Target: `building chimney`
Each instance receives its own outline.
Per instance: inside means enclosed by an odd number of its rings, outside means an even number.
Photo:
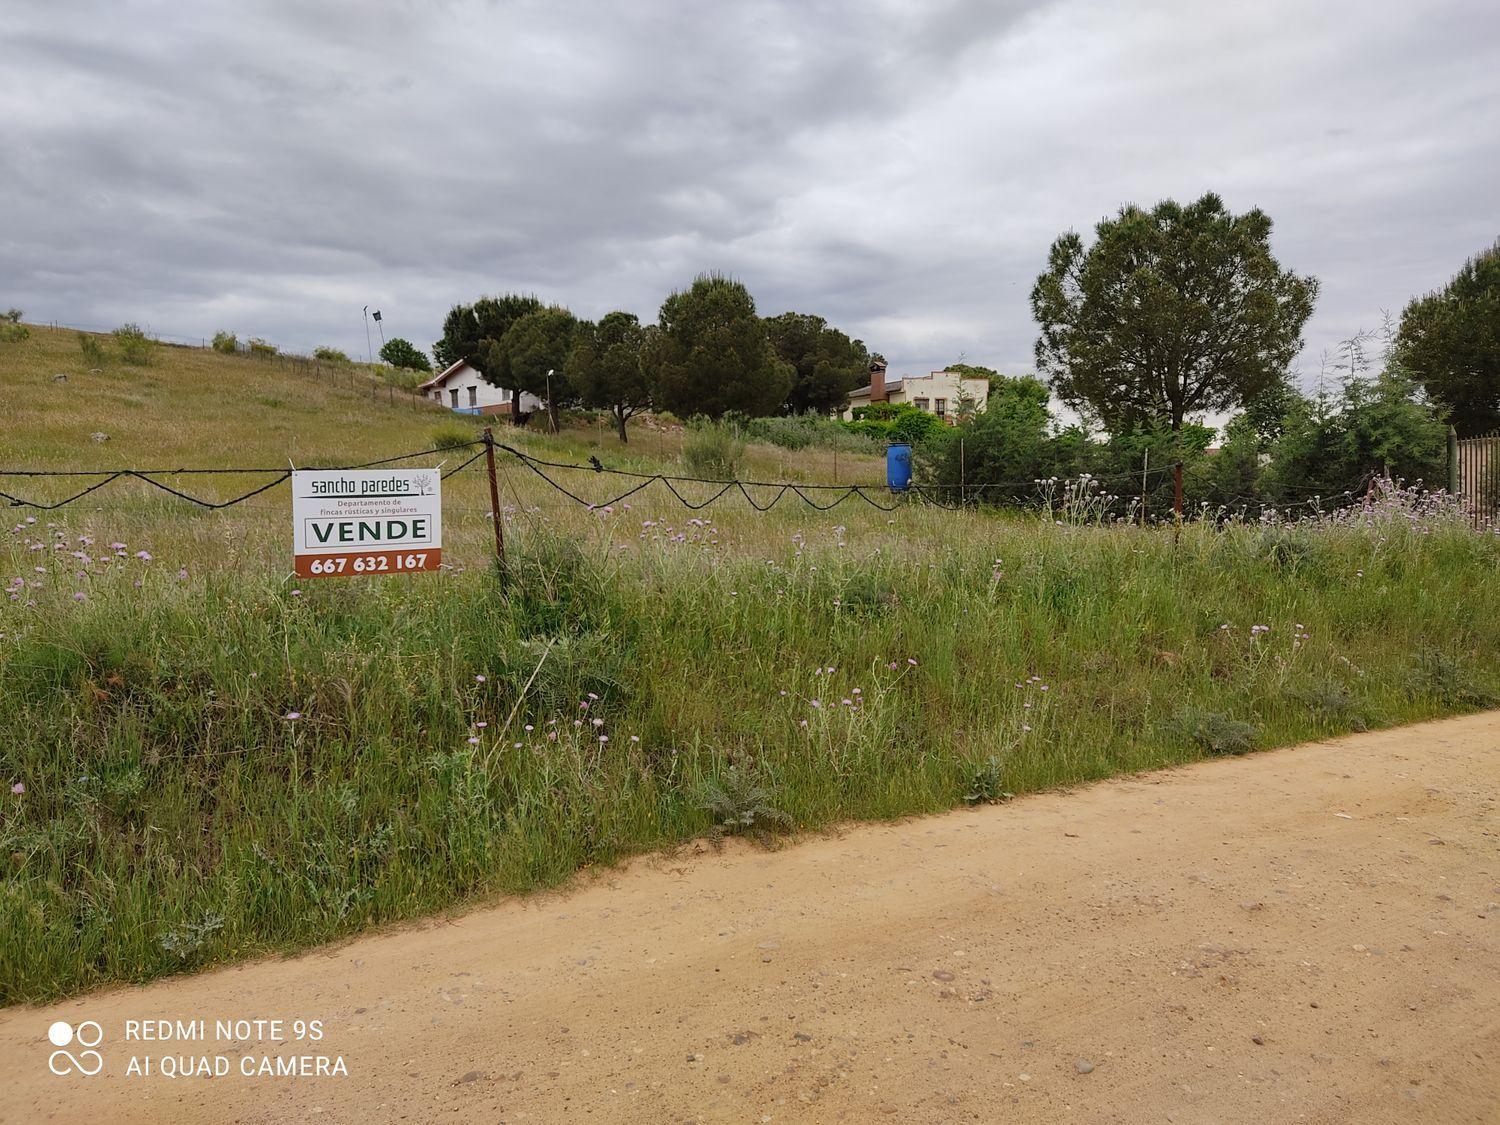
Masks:
[[[886,363],[876,360],[870,364],[870,400],[872,404],[878,402],[886,402],[888,399],[886,387]]]

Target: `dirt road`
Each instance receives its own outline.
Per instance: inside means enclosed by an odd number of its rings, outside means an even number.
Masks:
[[[860,827],[770,853],[750,846],[649,858],[568,893],[512,901],[450,921],[364,939],[289,961],[272,961],[0,1016],[1,1118],[19,1122],[751,1121],[1500,1122],[1500,712],[1262,754],[890,826]],[[49,1074],[48,1027],[56,1020],[100,1024],[102,1074]],[[323,1039],[299,1045],[216,1039],[216,1019],[270,1019],[322,1021]],[[244,1078],[262,1056],[339,1058],[348,1075]],[[205,1041],[126,1041],[126,1020],[204,1021]],[[225,1077],[160,1078],[161,1056],[219,1058],[230,1068]],[[126,1077],[130,1058],[152,1058],[152,1076]]]

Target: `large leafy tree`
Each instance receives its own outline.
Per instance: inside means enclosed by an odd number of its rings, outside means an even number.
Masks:
[[[575,401],[577,397],[567,378],[565,364],[578,324],[572,313],[562,307],[548,306],[525,314],[514,320],[490,351],[485,377],[489,382],[518,392],[525,391],[542,398],[546,405],[550,431],[559,431],[559,406]]]
[[[1411,301],[1402,314],[1395,353],[1420,383],[1430,398],[1448,407],[1450,420],[1462,436],[1474,436],[1500,427],[1500,241],[1465,264],[1444,288]]]
[[[620,441],[628,442],[626,423],[631,416],[651,406],[651,399],[642,359],[645,332],[636,316],[627,312],[615,311],[606,315],[596,324],[580,322],[564,365],[568,382],[586,406],[610,410]]]
[[[431,370],[427,356],[404,338],[394,337],[383,344],[379,352],[381,359],[397,368],[426,372]]]
[[[851,339],[818,315],[789,312],[765,320],[767,333],[776,355],[792,367],[793,380],[784,405],[791,414],[814,412],[826,414],[843,409],[851,390],[869,379],[870,356],[862,341]]]
[[[743,284],[719,275],[700,275],[688,289],[671,293],[660,309],[658,330],[649,335],[645,358],[652,383],[652,396],[657,406],[685,417],[701,414],[716,418],[732,410],[751,417],[775,414],[785,401],[793,379],[791,366],[777,357],[751,296]]]
[[[471,305],[455,305],[445,319],[442,338],[434,344],[433,354],[440,367],[445,368],[460,360],[465,360],[493,383],[491,368],[498,360],[494,349],[514,321],[541,308],[541,302],[534,295],[506,294],[501,296],[480,298]]]
[[[1271,219],[1258,209],[1232,215],[1212,192],[1186,206],[1168,200],[1147,211],[1132,205],[1098,224],[1092,247],[1073,231],[1057,239],[1031,294],[1032,310],[1041,330],[1035,349],[1036,362],[1062,400],[1115,433],[1141,423],[1162,422],[1179,432],[1189,414],[1237,408],[1278,385],[1301,346],[1301,331],[1313,308],[1318,283],[1281,267],[1270,251]]]

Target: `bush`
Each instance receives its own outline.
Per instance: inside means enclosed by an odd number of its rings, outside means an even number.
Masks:
[[[879,440],[869,433],[851,432],[842,422],[814,414],[803,414],[786,417],[766,417],[747,420],[743,428],[744,435],[751,440],[769,443],[789,450],[799,450],[812,447],[837,450],[857,454],[872,454],[878,452]]]
[[[1334,726],[1341,726],[1359,732],[1369,729],[1369,721],[1361,699],[1347,685],[1334,681],[1314,682],[1290,692],[1290,697],[1301,704],[1323,721]]]
[[[248,350],[251,355],[258,358],[268,358],[277,355],[279,349],[260,338],[249,338],[248,343]]]
[[[430,438],[433,446],[438,449],[454,449],[463,447],[476,440],[476,431],[471,427],[455,423],[440,425],[432,431]]]
[[[1488,707],[1494,704],[1496,695],[1480,682],[1461,659],[1436,649],[1428,649],[1418,654],[1409,677],[1413,692],[1431,697],[1447,709]]]
[[[1197,745],[1206,753],[1214,755],[1237,755],[1247,753],[1255,748],[1258,735],[1257,728],[1250,723],[1234,719],[1220,712],[1197,708],[1185,708],[1174,714],[1169,726],[1177,735]]]
[[[119,351],[120,359],[127,364],[137,366],[145,366],[151,364],[154,343],[136,323],[126,323],[113,331],[112,335]]]
[[[923,411],[910,404],[877,403],[867,407],[860,407],[853,410],[854,420],[842,425],[849,431],[880,441],[896,441],[918,443],[947,432],[948,426],[935,415]]]
[[[326,346],[319,346],[314,349],[314,358],[321,361],[347,365],[352,363],[350,357],[341,350]]]
[[[21,324],[22,310],[12,307],[5,312],[0,318],[0,342],[22,342],[30,336],[29,328]]]
[[[701,418],[690,421],[682,452],[682,461],[687,472],[694,476],[715,480],[728,480],[737,478],[743,464],[745,446],[731,426]]]
[[[230,332],[221,330],[215,333],[212,339],[212,346],[213,350],[222,354],[235,354],[238,350],[238,343],[236,335]]]
[[[85,362],[92,367],[102,367],[106,361],[106,352],[98,337],[88,333],[79,332],[77,336],[80,349]]]

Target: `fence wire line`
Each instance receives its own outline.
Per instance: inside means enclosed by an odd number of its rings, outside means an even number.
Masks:
[[[612,507],[660,481],[680,505],[694,512],[708,507],[732,492],[738,492],[755,511],[768,512],[790,493],[815,510],[826,511],[857,498],[879,511],[892,512],[913,498],[950,510],[958,510],[987,491],[999,489],[1030,490],[1062,482],[1059,478],[1035,478],[956,485],[909,485],[903,497],[892,491],[890,504],[872,496],[890,491],[882,486],[809,482],[741,480],[640,472],[606,467],[595,457],[587,464],[547,460],[500,442],[493,442],[492,448],[510,455],[557,492],[590,510]],[[66,507],[122,478],[138,480],[156,489],[207,510],[217,511],[243,503],[287,481],[294,467],[183,468],[79,470],[0,469],[0,476],[28,479],[98,477],[102,478],[64,499],[48,503],[0,490],[0,497],[11,506],[48,511]],[[159,476],[274,474],[274,479],[229,499],[216,501],[197,496],[155,478]],[[351,471],[387,465],[414,458],[478,447],[467,459],[441,475],[446,480],[468,468],[484,456],[490,443],[482,438],[348,465],[316,466],[334,471]],[[548,474],[548,469],[630,478],[632,485],[605,500],[590,500]],[[1174,471],[1175,465],[1101,476],[1082,474],[1066,486],[1076,490],[1080,483],[1100,486],[1117,482],[1135,483]],[[685,484],[717,486],[706,498],[695,500],[678,487]],[[1238,496],[1229,505],[1247,500],[1263,507],[1275,507],[1267,501]],[[775,490],[769,499],[759,499],[751,490]],[[1316,506],[1316,500],[1289,503],[1281,507]],[[1095,494],[1089,499],[1108,499],[1104,494]],[[1134,501],[1134,495],[1113,498]]]
[[[207,510],[221,510],[244,502],[281,484],[291,477],[292,468],[254,468],[192,469],[131,469],[88,471],[0,470],[0,477],[40,478],[45,477],[69,478],[99,476],[104,478],[68,497],[52,503],[26,499],[0,489],[0,496],[13,507],[26,507],[44,511],[55,510],[69,505],[121,478],[134,479]],[[153,478],[157,476],[194,475],[276,474],[275,479],[227,500],[215,501],[197,496]],[[348,471],[371,468],[407,459],[484,444],[481,440],[413,452],[352,465],[327,467],[335,471]],[[464,462],[443,475],[444,480],[472,464],[485,453],[482,448]]]

